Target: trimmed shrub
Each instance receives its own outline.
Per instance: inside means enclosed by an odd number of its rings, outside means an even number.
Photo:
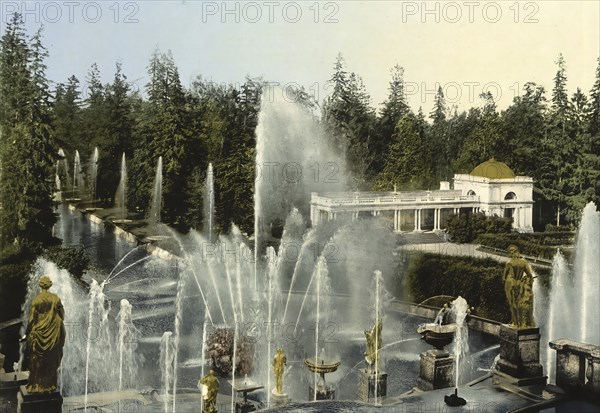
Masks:
[[[510,319],[510,315],[504,292],[502,277],[505,265],[492,259],[484,259],[472,257],[451,256],[439,254],[423,253],[413,257],[408,268],[407,278],[412,300],[416,302],[422,302],[428,298],[440,295],[447,295],[455,297],[459,295],[465,298],[471,307],[475,307],[475,315],[507,323]]]
[[[78,279],[80,279],[89,266],[90,260],[85,249],[81,246],[54,246],[47,249],[44,253],[44,257],[53,262],[60,268],[67,270],[71,274]]]
[[[469,243],[476,239],[479,234],[490,234],[510,233],[512,230],[512,218],[503,218],[496,216],[489,217],[482,213],[467,213],[458,215],[449,215],[447,222],[447,231],[450,236],[452,242],[459,243]]]

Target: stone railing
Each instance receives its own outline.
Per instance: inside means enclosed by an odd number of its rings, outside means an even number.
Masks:
[[[322,206],[358,206],[369,205],[374,206],[397,205],[417,203],[464,203],[466,202],[479,203],[479,196],[475,195],[428,195],[424,194],[420,195],[411,195],[407,194],[403,196],[388,195],[384,196],[363,197],[341,197],[313,196],[310,204]]]
[[[600,346],[586,344],[566,339],[559,339],[549,343],[550,347],[556,351],[556,385],[568,391],[584,389],[590,392],[596,397],[600,397]]]

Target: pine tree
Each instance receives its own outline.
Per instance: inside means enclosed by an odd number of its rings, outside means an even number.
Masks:
[[[0,42],[0,88],[3,98],[0,120],[0,128],[2,135],[0,158],[0,205],[2,245],[14,241],[22,245],[33,243],[42,244],[49,242],[55,219],[52,208],[52,194],[54,187],[54,165],[56,148],[51,136],[50,105],[50,95],[45,70],[44,60],[48,54],[42,43],[41,28],[33,35],[29,44],[26,42],[22,19],[15,13]]]
[[[383,169],[385,156],[392,141],[392,137],[396,125],[400,118],[409,111],[405,93],[404,77],[404,68],[396,64],[391,71],[392,78],[389,84],[389,92],[387,100],[384,103],[378,121],[378,127],[376,132],[372,136],[372,142],[369,146],[371,152],[376,160],[373,164],[371,172],[372,176],[378,173]]]
[[[430,113],[430,119],[432,119],[432,126],[430,130],[429,142],[430,146],[433,150],[429,163],[433,166],[432,170],[436,180],[448,180],[451,174],[450,159],[450,145],[448,139],[448,125],[446,119],[447,106],[441,85],[436,92],[433,109]]]
[[[598,58],[598,65],[596,69],[595,82],[590,92],[590,104],[589,127],[589,133],[593,136],[597,138],[600,134],[600,58]]]

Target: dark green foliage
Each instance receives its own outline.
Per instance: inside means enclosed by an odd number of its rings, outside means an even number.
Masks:
[[[574,236],[573,232],[547,232],[528,234],[515,233],[505,234],[481,234],[476,238],[475,242],[482,245],[503,250],[507,250],[508,246],[512,244],[517,245],[521,253],[528,256],[547,259],[552,259],[560,246],[565,246],[569,247],[573,244]]]
[[[326,133],[331,140],[331,144],[337,152],[344,153],[352,189],[366,189],[366,178],[370,175],[370,171],[381,167],[380,151],[383,150],[381,142],[374,137],[376,116],[375,112],[370,106],[370,97],[367,92],[361,77],[355,73],[347,74],[343,57],[338,55],[334,68],[334,74],[330,80],[333,84],[333,92],[323,103],[322,117]]]
[[[80,246],[65,246],[59,245],[57,246],[53,246],[47,249],[43,254],[46,259],[55,263],[58,267],[66,270],[75,277],[80,279],[89,267],[90,261],[89,257],[84,247]]]
[[[451,241],[457,243],[468,243],[473,241],[481,234],[504,234],[512,232],[512,218],[503,218],[495,216],[489,217],[482,213],[464,213],[459,215],[449,215],[447,222],[447,231],[450,236]]]
[[[41,29],[36,32],[28,43],[25,38],[21,17],[15,13],[0,41],[0,94],[2,98],[0,106],[0,205],[1,214],[0,219],[1,248],[12,242],[23,243],[33,242],[43,244],[51,240],[51,228],[55,221],[52,209],[52,195],[54,187],[54,164],[57,149],[51,136],[50,97],[44,62],[47,52],[41,42]]]
[[[471,257],[462,257],[425,253],[412,256],[407,275],[409,287],[412,295],[412,300],[417,303],[438,295],[461,296],[466,299],[470,306],[475,307],[475,315],[503,322],[509,321],[510,317],[508,308],[505,298],[502,280],[504,265],[492,259],[482,259]]]
[[[395,186],[397,190],[421,189],[430,187],[432,174],[428,163],[430,151],[425,135],[426,125],[421,112],[417,118],[412,112],[408,112],[399,120],[392,138],[393,140],[385,157],[384,167],[374,184],[375,189],[384,190],[393,190]]]

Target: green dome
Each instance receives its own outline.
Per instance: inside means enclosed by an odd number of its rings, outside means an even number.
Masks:
[[[470,175],[483,177],[491,179],[507,179],[514,178],[515,174],[505,163],[497,161],[493,158],[482,163],[476,167],[471,171]]]

